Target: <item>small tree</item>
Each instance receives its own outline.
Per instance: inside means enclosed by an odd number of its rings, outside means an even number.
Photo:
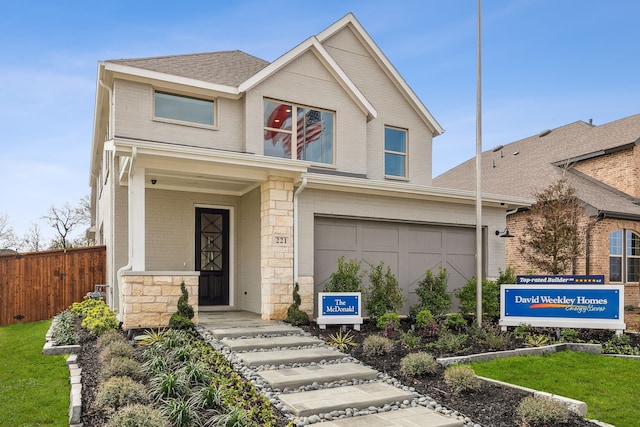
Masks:
[[[447,291],[448,274],[445,268],[439,267],[438,275],[434,274],[431,270],[427,269],[425,273],[425,277],[419,282],[415,292],[420,300],[419,304],[411,306],[410,311],[410,315],[415,318],[418,312],[425,309],[430,311],[435,316],[439,316],[447,313],[452,305],[451,296]]]
[[[500,286],[495,282],[484,278],[482,281],[482,303],[483,313],[492,320],[499,318],[500,314]],[[477,285],[476,278],[472,277],[465,285],[456,292],[456,296],[460,301],[460,309],[463,314],[475,316],[477,305]]]
[[[397,313],[402,308],[403,302],[403,296],[397,280],[391,271],[389,266],[385,267],[383,262],[373,267],[369,275],[370,286],[365,289],[365,307],[370,318],[375,321],[381,316],[388,312]]]
[[[519,249],[525,260],[541,270],[551,274],[558,274],[570,271],[575,274],[576,260],[582,253],[582,246],[584,231],[579,225],[581,206],[575,194],[575,189],[567,184],[566,178],[561,178],[545,189],[535,195],[536,202],[531,209],[531,216],[527,218],[523,233],[519,240],[520,245]]]
[[[4,215],[0,215],[0,249],[19,249],[19,243],[15,233],[6,214],[2,214]]]
[[[295,283],[293,291],[293,303],[289,307],[287,313],[287,317],[285,321],[295,326],[305,325],[309,324],[309,318],[307,313],[299,308],[301,304],[301,298],[299,292],[299,287],[298,283]]]
[[[338,260],[338,268],[336,272],[332,273],[329,282],[325,285],[324,290],[326,292],[362,292],[362,284],[363,272],[361,272],[361,262],[354,260],[349,260],[345,262],[345,258],[341,256]]]
[[[80,207],[73,207],[68,201],[60,208],[53,206],[50,207],[48,213],[42,218],[56,231],[57,235],[52,241],[51,246],[52,249],[62,249],[72,247],[71,233],[76,230],[77,226],[87,223],[86,209],[81,205]]]

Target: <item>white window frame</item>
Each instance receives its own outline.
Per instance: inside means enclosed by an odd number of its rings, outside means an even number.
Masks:
[[[306,161],[311,163],[315,166],[322,167],[335,167],[336,161],[336,148],[337,144],[336,137],[336,112],[334,111],[312,106],[303,105],[285,101],[268,98],[264,98],[262,103],[263,107],[263,145],[264,143],[264,131],[270,131],[280,133],[288,134],[291,136],[292,146],[294,142],[297,145],[297,120],[293,120],[297,117],[298,109],[308,109],[330,114],[333,116],[331,132],[332,136],[332,156],[331,163],[316,162],[309,160],[300,159],[300,161]],[[291,117],[291,130],[269,127],[264,122],[264,108],[265,102],[269,102],[292,106]],[[290,160],[299,160],[297,157],[297,150],[291,149]]]
[[[384,125],[383,142],[383,170],[385,178],[389,179],[402,180],[408,180],[409,172],[408,156],[409,150],[409,133],[408,129],[400,127],[388,125]],[[386,130],[389,129],[404,132],[405,138],[405,152],[400,152],[391,150],[387,150],[386,145]],[[404,175],[388,175],[387,173],[386,154],[400,155],[404,157]]]
[[[152,117],[153,121],[175,124],[186,126],[217,130],[218,128],[218,111],[219,107],[217,98],[213,97],[208,97],[170,90],[166,90],[162,88],[153,88],[152,93]],[[213,111],[212,117],[213,119],[213,125],[193,121],[169,118],[156,115],[156,93],[182,98],[189,98],[202,101],[211,102]]]

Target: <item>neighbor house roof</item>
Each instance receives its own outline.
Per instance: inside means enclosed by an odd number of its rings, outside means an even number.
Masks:
[[[564,167],[582,159],[593,158],[625,147],[630,147],[640,142],[640,114],[597,126],[581,121],[576,122],[550,130],[543,131],[536,135],[482,152],[482,191],[522,197],[533,197],[535,193],[544,189],[564,175],[570,184],[574,187],[580,200],[602,213],[614,216],[640,219],[640,208],[635,198],[570,168],[565,171]],[[475,157],[433,179],[433,185],[439,187],[471,190],[475,189]]]

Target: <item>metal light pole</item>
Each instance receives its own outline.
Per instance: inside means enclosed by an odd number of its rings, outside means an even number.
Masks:
[[[477,91],[476,108],[476,297],[477,295],[476,314],[478,327],[482,327],[482,316],[483,312],[482,305],[482,269],[483,265],[482,254],[482,206],[481,183],[481,169],[482,163],[481,159],[482,147],[482,129],[481,125],[482,121],[481,108],[481,0],[478,0],[477,25],[477,76],[476,87]]]

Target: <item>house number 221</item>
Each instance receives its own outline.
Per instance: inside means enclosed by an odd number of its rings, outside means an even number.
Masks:
[[[277,245],[287,245],[288,243],[288,236],[274,236],[274,243]]]

